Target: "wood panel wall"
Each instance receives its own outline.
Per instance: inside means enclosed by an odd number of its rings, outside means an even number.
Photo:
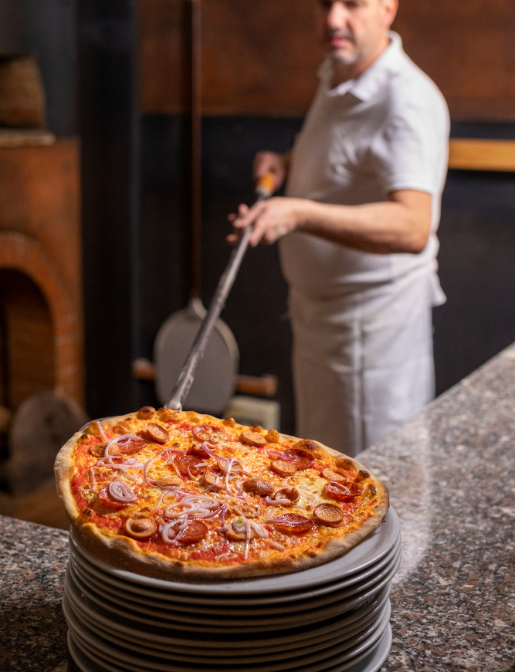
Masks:
[[[316,44],[312,18],[313,0],[203,0],[203,48],[204,110],[206,114],[291,116],[304,115],[316,86],[315,72],[321,57]],[[403,37],[407,52],[435,81],[447,97],[453,119],[515,121],[515,6],[512,0],[401,0],[399,15],[394,27]],[[143,112],[172,114],[184,111],[187,89],[185,53],[188,47],[187,14],[190,0],[139,0],[140,34],[141,106]]]

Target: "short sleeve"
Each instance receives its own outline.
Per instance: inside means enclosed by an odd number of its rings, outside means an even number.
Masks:
[[[448,128],[444,114],[438,114],[437,110],[407,104],[401,112],[397,111],[390,114],[383,127],[375,137],[371,147],[372,160],[385,193],[403,189],[411,189],[436,194],[440,191],[443,177],[447,166],[448,140]]]

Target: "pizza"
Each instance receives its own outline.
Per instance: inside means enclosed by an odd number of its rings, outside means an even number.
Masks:
[[[85,432],[75,434],[58,453],[55,467],[58,490],[71,520],[90,549],[113,565],[147,575],[169,578],[225,579],[296,571],[319,565],[343,554],[378,527],[387,513],[389,501],[387,488],[358,462],[314,441],[283,435],[274,430],[242,426],[230,418],[222,420],[206,415],[145,407],[136,413],[90,423]]]

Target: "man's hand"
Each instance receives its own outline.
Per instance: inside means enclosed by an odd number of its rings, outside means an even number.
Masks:
[[[272,173],[275,178],[274,191],[277,191],[284,183],[288,173],[290,158],[290,153],[282,154],[267,151],[263,151],[256,154],[253,164],[253,178],[256,183],[268,173]]]
[[[306,201],[301,199],[276,197],[257,204],[250,208],[243,204],[239,206],[238,213],[229,215],[228,219],[233,225],[235,232],[227,237],[227,241],[231,244],[236,244],[241,234],[241,230],[253,224],[253,230],[250,240],[250,245],[255,246],[259,243],[272,244],[281,237],[297,228],[300,220],[301,211]]]

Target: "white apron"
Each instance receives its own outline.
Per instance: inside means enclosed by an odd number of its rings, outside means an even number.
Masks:
[[[426,268],[390,282],[366,286],[362,289],[351,288],[342,296],[312,299],[294,291],[290,291],[290,314],[293,332],[293,367],[297,422],[297,435],[319,441],[350,456],[354,456],[420,411],[434,397],[434,378],[431,307],[435,301],[433,279]]]

